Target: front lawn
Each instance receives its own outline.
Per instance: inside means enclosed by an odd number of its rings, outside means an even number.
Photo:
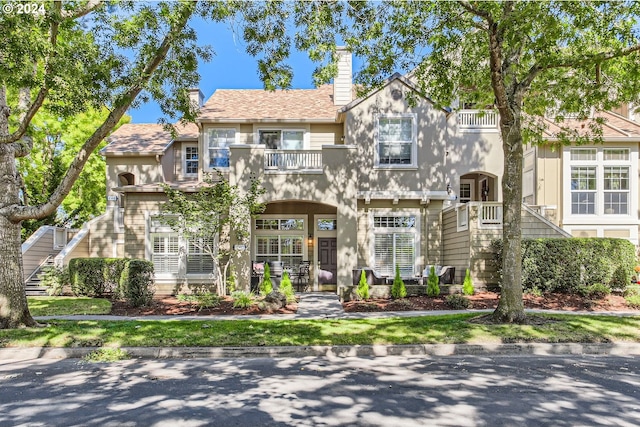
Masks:
[[[185,320],[153,321],[74,321],[52,320],[46,327],[11,330],[0,330],[0,347],[26,347],[39,346],[62,347],[95,346],[115,347],[136,346],[193,346],[198,347],[243,346],[361,345],[374,344],[428,344],[461,343],[478,344],[532,342],[570,342],[593,343],[621,341],[640,342],[640,317],[587,316],[569,315],[549,315],[544,317],[551,320],[540,325],[497,325],[470,323],[469,319],[479,314],[473,313],[403,318],[323,320],[213,320],[189,321]]]
[[[111,304],[109,300],[100,298],[78,297],[51,297],[28,297],[29,310],[33,316],[77,315],[85,314],[89,315],[104,314],[109,314],[111,310]]]

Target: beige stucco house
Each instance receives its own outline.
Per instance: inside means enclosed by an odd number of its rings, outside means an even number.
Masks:
[[[243,283],[248,284],[252,262],[280,261],[290,269],[306,261],[311,265],[309,290],[338,292],[352,284],[353,269],[369,266],[382,276],[393,276],[397,266],[405,279],[419,278],[428,264],[455,266],[455,281],[460,282],[468,267],[478,287],[497,282],[488,261],[490,241],[502,235],[501,179],[503,171],[502,148],[495,112],[472,110],[447,111],[437,107],[401,74],[392,75],[381,88],[359,98],[352,98],[351,56],[343,51],[335,83],[314,89],[266,92],[262,90],[218,90],[205,102],[199,89],[191,90],[192,101],[201,108],[197,123],[178,127],[174,137],[157,124],[127,124],[109,136],[109,145],[102,151],[107,163],[107,212],[78,231],[57,238],[58,247],[47,256],[60,265],[75,257],[88,256],[145,258],[154,262],[158,294],[175,293],[183,284],[211,282],[211,266],[199,250],[156,219],[165,197],[159,183],[167,183],[185,191],[194,191],[207,173],[219,171],[232,183],[246,189],[252,177],[257,177],[265,189],[266,211],[252,222],[250,242],[235,262]],[[604,146],[554,151],[544,146],[527,149],[525,160],[525,198],[523,206],[523,237],[586,235],[616,236],[638,241],[638,147],[640,126],[616,113],[609,113],[612,133]],[[26,279],[44,260],[36,242],[48,234],[45,229],[23,246]],[[589,187],[583,191],[573,190],[571,183]],[[550,123],[547,136],[552,142],[554,129]],[[587,193],[592,203],[580,200]]]

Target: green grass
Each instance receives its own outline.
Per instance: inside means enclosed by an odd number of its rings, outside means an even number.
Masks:
[[[97,363],[102,362],[111,362],[123,360],[130,359],[131,357],[126,351],[119,348],[113,348],[103,347],[92,352],[86,355],[83,360],[87,362]]]
[[[28,297],[29,310],[33,316],[46,316],[67,315],[90,314],[109,314],[111,307],[111,303],[106,299],[82,297],[62,297],[56,296],[54,297]]]
[[[575,315],[553,315],[543,316],[554,321],[539,325],[492,325],[469,323],[469,319],[478,315],[472,313],[450,315],[401,318],[338,320],[283,320],[159,321],[74,321],[58,320],[50,321],[46,327],[11,330],[0,330],[0,347],[24,347],[39,346],[62,347],[96,346],[113,347],[140,346],[288,346],[313,345],[416,344],[463,343],[570,342],[596,343],[619,341],[640,342],[640,317],[579,316]]]

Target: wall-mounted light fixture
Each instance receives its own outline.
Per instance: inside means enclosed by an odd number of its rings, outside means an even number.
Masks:
[[[450,183],[447,183],[446,189],[447,193],[447,194],[451,195],[452,191],[452,187],[451,187]]]
[[[343,144],[345,140],[345,136],[343,134],[340,139]]]
[[[311,245],[313,244],[313,235],[311,234],[309,234],[308,239],[308,244]]]

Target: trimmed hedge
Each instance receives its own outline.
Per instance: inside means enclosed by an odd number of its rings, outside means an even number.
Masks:
[[[151,261],[136,259],[126,261],[126,265],[121,274],[117,294],[118,297],[126,300],[131,306],[136,307],[147,305],[151,302],[154,292],[153,282],[154,267]]]
[[[113,295],[118,287],[121,275],[126,265],[127,259],[117,258],[75,258],[69,261],[69,271],[72,291],[76,296],[101,297]]]
[[[538,239],[522,239],[522,282],[524,291],[536,288],[544,292],[576,293],[582,288],[598,283],[607,285],[616,290],[624,290],[630,282],[633,269],[636,263],[635,247],[629,240],[610,238],[542,238]],[[502,281],[502,239],[492,242],[492,248],[495,255],[494,259],[499,280]]]
[[[134,306],[146,305],[150,302],[154,292],[153,283],[153,263],[147,260],[115,258],[75,258],[69,262],[69,272],[72,292],[79,296],[100,297],[111,296],[124,299]]]

